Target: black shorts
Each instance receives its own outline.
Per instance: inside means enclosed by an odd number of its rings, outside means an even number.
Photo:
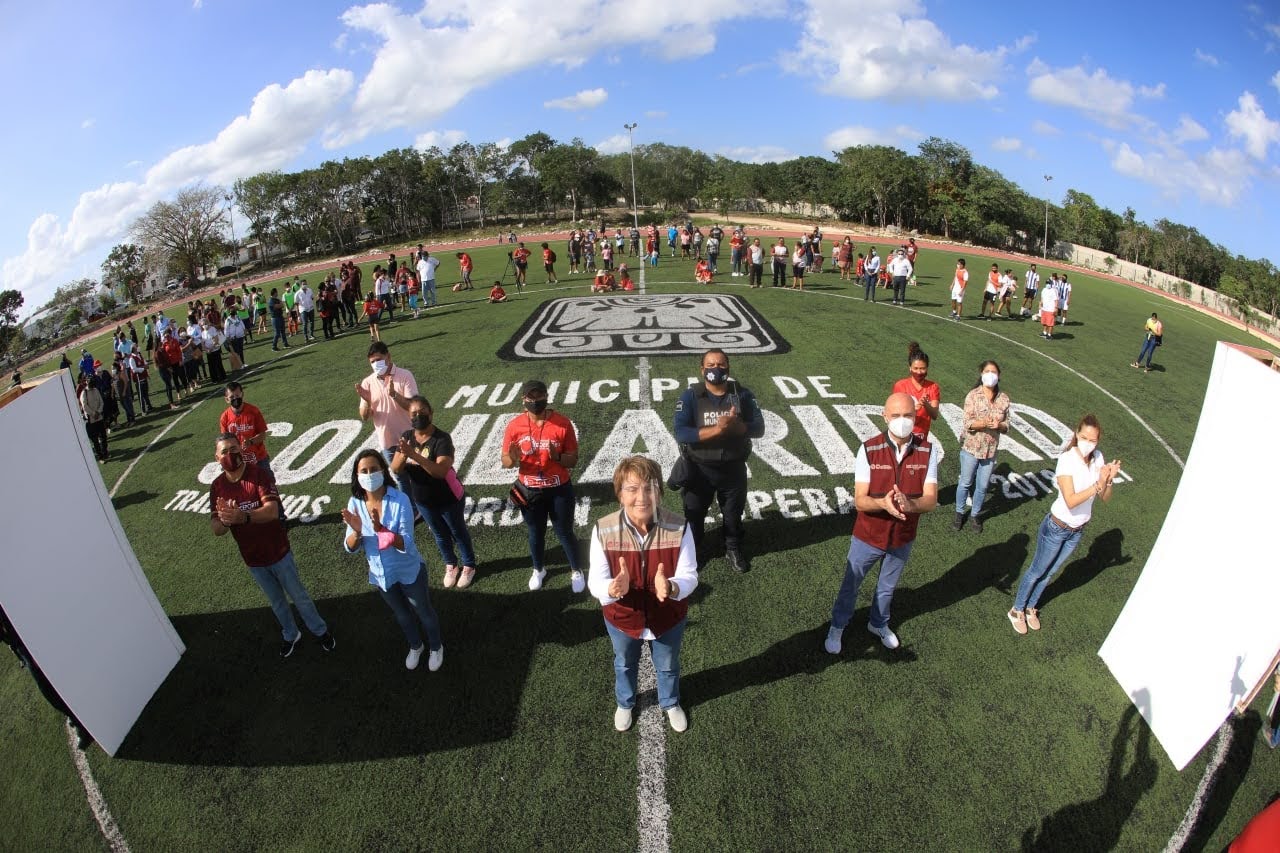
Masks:
[[[1033,289],[1026,289],[1024,293],[1024,298],[1029,299],[1034,299],[1037,293],[1037,289],[1031,288]]]
[[[985,303],[994,303],[997,299],[997,294],[984,291],[983,299]]]

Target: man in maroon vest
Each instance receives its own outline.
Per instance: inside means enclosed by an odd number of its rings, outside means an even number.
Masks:
[[[919,515],[937,508],[938,447],[913,434],[916,408],[911,396],[897,392],[887,399],[883,413],[888,430],[860,446],[855,463],[855,520],[844,577],[833,607],[831,624],[824,646],[829,654],[841,653],[843,632],[852,617],[859,588],[866,574],[878,562],[882,563],[867,628],[889,649],[897,649],[900,640],[888,626],[891,600],[915,539]]]

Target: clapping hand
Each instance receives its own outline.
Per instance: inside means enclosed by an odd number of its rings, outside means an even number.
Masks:
[[[654,589],[656,597],[660,603],[665,603],[668,598],[672,593],[670,580],[663,573],[664,569],[664,565],[659,563],[654,582]]]
[[[353,532],[358,537],[363,535],[362,522],[358,514],[348,509],[343,508],[340,512],[342,519]]]
[[[893,517],[899,520],[906,520],[906,497],[895,484],[891,492],[880,499],[882,507]]]
[[[370,393],[364,385],[363,382],[357,382],[354,386],[357,394],[361,399],[367,403],[371,402],[371,397]]]
[[[369,511],[374,531],[378,532],[384,529],[380,519],[380,510],[377,508],[371,508]]]
[[[416,463],[416,458],[419,454],[413,444],[405,438],[401,438],[397,446],[398,452],[404,456],[406,460]]]
[[[627,567],[625,558],[620,558],[618,571],[613,578],[607,590],[609,597],[619,599],[625,596],[630,590],[630,575]]]
[[[234,500],[227,498],[219,502],[217,512],[219,520],[223,525],[229,527],[242,522],[241,516],[242,512]]]

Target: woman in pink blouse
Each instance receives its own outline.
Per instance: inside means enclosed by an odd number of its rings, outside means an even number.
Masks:
[[[981,533],[983,529],[981,513],[987,487],[993,470],[1000,434],[1008,431],[1010,399],[999,387],[1000,367],[994,360],[986,360],[980,366],[979,381],[965,397],[963,409],[963,425],[959,480],[957,485],[956,508],[953,530],[960,531],[964,524],[967,498],[972,497],[970,525],[974,532]]]

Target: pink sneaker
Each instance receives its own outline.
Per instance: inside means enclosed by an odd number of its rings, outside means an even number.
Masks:
[[[462,569],[461,575],[457,582],[457,588],[462,589],[466,588],[471,585],[475,577],[476,571],[474,567],[467,566]]]
[[[443,581],[443,587],[448,588],[453,587],[457,583],[459,571],[457,565],[446,565]]]

